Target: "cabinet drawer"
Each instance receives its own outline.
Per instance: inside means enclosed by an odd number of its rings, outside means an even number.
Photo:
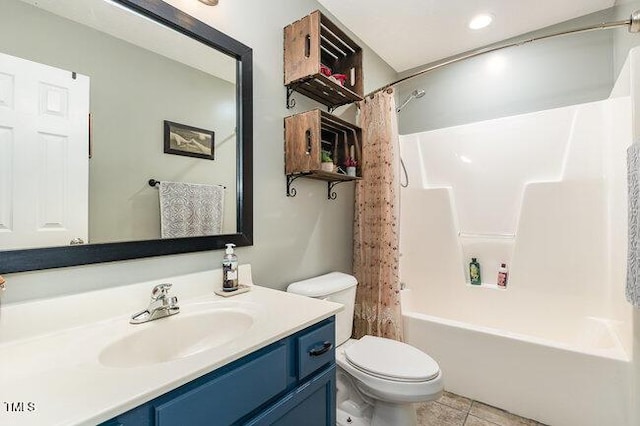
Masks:
[[[183,394],[155,408],[156,425],[161,426],[190,425],[190,426],[218,424],[223,425],[231,424],[277,395],[286,390],[287,384],[287,352],[285,344],[205,384]]]
[[[322,326],[315,329],[297,338],[298,380],[302,380],[320,368],[334,361],[335,357],[335,323],[332,321]]]

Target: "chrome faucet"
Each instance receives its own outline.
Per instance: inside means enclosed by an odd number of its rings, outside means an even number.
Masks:
[[[168,292],[172,285],[168,283],[157,285],[153,288],[149,305],[147,308],[133,315],[130,321],[131,324],[140,324],[176,314],[180,312],[177,297],[169,297]]]

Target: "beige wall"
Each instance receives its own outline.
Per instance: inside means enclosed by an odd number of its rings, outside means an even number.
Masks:
[[[323,182],[299,180],[294,184],[299,194],[294,198],[286,198],[283,153],[283,117],[318,105],[300,95],[295,95],[298,105],[293,111],[285,108],[285,88],[283,84],[283,27],[320,7],[315,0],[231,1],[224,0],[216,7],[206,6],[199,2],[190,0],[171,0],[169,2],[253,48],[254,60],[254,246],[237,250],[241,263],[252,263],[256,283],[276,288],[284,288],[291,281],[335,270],[350,272],[352,260],[353,183],[345,183],[336,188],[338,199],[330,202],[326,197],[326,186]],[[3,296],[4,303],[127,284],[143,280],[150,280],[219,267],[224,251],[214,251],[26,273],[8,275],[8,289]],[[365,47],[364,56],[365,90],[371,90],[395,79],[396,73],[369,49]],[[211,283],[212,289],[219,283]]]

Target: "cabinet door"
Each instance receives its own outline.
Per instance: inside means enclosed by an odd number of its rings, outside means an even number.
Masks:
[[[336,421],[335,382],[335,364],[330,368],[284,397],[271,407],[247,423],[248,425],[300,426],[334,426]]]
[[[278,348],[259,357],[233,370],[226,374],[155,407],[155,426],[166,426],[187,425],[191,426],[228,425],[233,423],[253,410],[284,391],[287,386],[287,347],[283,345]]]

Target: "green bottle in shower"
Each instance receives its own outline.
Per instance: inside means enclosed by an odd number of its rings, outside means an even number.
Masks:
[[[475,285],[481,285],[481,276],[480,265],[476,258],[472,258],[472,259],[469,265],[470,283],[470,284]]]

